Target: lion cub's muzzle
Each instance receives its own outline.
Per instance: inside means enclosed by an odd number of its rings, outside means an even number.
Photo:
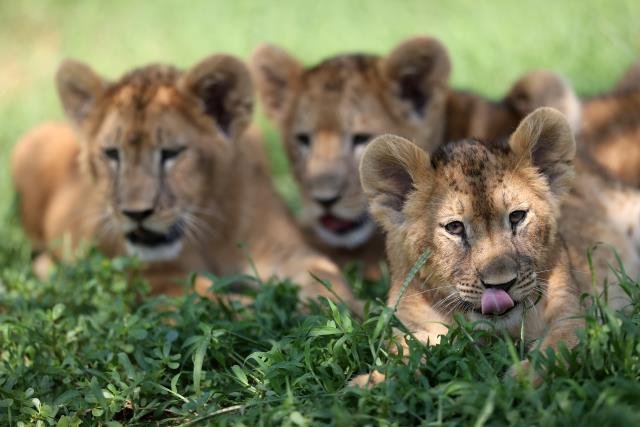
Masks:
[[[154,209],[132,210],[122,209],[121,211],[128,223],[124,234],[127,252],[129,255],[138,256],[141,260],[149,262],[158,261],[167,261],[176,258],[182,249],[182,240],[184,236],[185,229],[185,225],[180,218],[167,227],[158,225],[158,221],[154,221]]]
[[[484,288],[481,298],[481,313],[484,315],[502,315],[514,308],[516,304],[509,293],[509,291],[516,282],[517,278],[515,277],[508,282],[497,284],[490,284],[483,282]]]
[[[510,293],[510,291],[516,283],[518,278],[518,267],[517,263],[512,257],[506,256],[502,256],[496,258],[478,270],[480,281],[482,285],[482,291],[480,301],[480,310],[482,315],[490,315],[497,316],[504,315],[515,307],[516,303]]]
[[[309,209],[313,219],[316,233],[326,244],[336,247],[354,248],[366,242],[371,236],[375,229],[375,225],[369,216],[366,204],[361,196],[355,195],[346,176],[341,172],[323,170],[322,173],[313,174],[305,181],[305,187],[310,200]]]
[[[180,221],[173,224],[166,233],[159,233],[141,226],[125,235],[128,242],[135,245],[146,246],[151,248],[154,247],[171,244],[181,239],[184,234],[183,227]]]

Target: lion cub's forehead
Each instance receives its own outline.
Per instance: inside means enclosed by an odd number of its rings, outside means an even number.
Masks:
[[[135,113],[144,114],[144,112],[156,106],[178,106],[181,100],[176,89],[176,82],[181,73],[177,68],[167,65],[159,65],[155,64],[132,70],[107,88],[103,103],[107,107],[124,111],[128,114]]]
[[[352,54],[334,57],[324,61],[317,65],[304,71],[301,80],[296,115],[298,120],[309,121],[310,126],[333,128],[343,126],[356,127],[360,126],[369,127],[375,127],[375,120],[385,113],[384,106],[380,100],[382,80],[378,71],[378,57],[371,55]]]
[[[343,55],[330,58],[304,71],[302,78],[303,86],[307,88],[311,86],[316,87],[323,92],[335,93],[338,94],[343,91],[344,87],[348,84],[359,81],[364,81],[368,79],[377,72],[377,63],[379,58],[373,55],[353,54],[348,55]]]
[[[155,113],[167,109],[184,110],[184,102],[183,98],[176,89],[176,82],[182,73],[177,69],[167,65],[151,65],[131,71],[109,86],[102,101],[103,111],[101,127],[112,129],[109,133],[112,139],[117,139],[135,145],[143,143],[155,143],[163,132],[157,125],[152,125],[149,120],[154,120]],[[165,131],[171,127],[171,123],[165,123]],[[165,117],[163,123],[171,120]],[[149,130],[153,128],[153,133]]]
[[[489,147],[477,141],[465,140],[441,146],[432,156],[432,164],[441,183],[446,186],[446,191],[450,192],[458,200],[465,200],[468,208],[478,215],[491,215],[495,214],[494,198],[496,190],[506,190],[505,178],[512,169],[512,160],[507,148],[495,146]]]
[[[354,103],[360,99],[356,95],[365,96],[375,90],[373,86],[378,81],[377,66],[377,56],[352,54],[339,56],[328,59],[315,66],[304,71],[301,80],[301,94],[311,102],[329,102],[333,104],[338,102],[342,99],[350,98]]]

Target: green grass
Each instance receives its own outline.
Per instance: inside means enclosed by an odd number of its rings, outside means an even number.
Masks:
[[[321,301],[307,313],[300,312],[294,287],[276,281],[262,285],[254,305],[247,309],[198,299],[194,294],[174,299],[145,297],[146,285],[130,272],[136,262],[125,259],[108,260],[93,251],[73,265],[62,266],[51,280],[39,283],[30,272],[29,248],[15,221],[7,220],[0,227],[0,425],[37,424],[43,425],[185,423],[244,425],[368,424],[373,425],[640,425],[640,302],[637,284],[628,284],[634,299],[633,312],[623,315],[594,306],[577,349],[552,355],[535,355],[536,363],[554,376],[539,388],[503,378],[505,370],[522,354],[497,331],[480,333],[463,323],[454,327],[442,345],[425,348],[412,341],[413,355],[407,365],[377,348],[395,323],[391,312],[375,301],[363,320]],[[63,118],[51,80],[61,57],[81,58],[112,79],[129,68],[152,61],[166,61],[186,67],[210,53],[226,51],[244,57],[261,41],[278,42],[309,64],[336,52],[360,50],[383,53],[404,38],[421,33],[439,36],[449,48],[454,66],[452,84],[498,98],[518,75],[530,68],[547,67],[567,75],[582,94],[592,94],[609,88],[624,69],[640,56],[640,5],[637,1],[573,0],[560,2],[520,1],[322,1],[232,2],[176,1],[47,1],[0,2],[0,176],[0,211],[9,210],[13,199],[6,167],[11,146],[22,133],[39,121]],[[291,202],[296,193],[274,131],[258,114],[266,134],[278,186]],[[367,372],[371,366],[382,366],[393,379],[371,391],[348,388],[345,382],[355,373]],[[385,284],[357,283],[360,293],[382,296]]]
[[[503,376],[508,367],[522,356],[517,345],[497,331],[479,332],[460,319],[440,345],[427,348],[410,339],[411,356],[405,365],[398,356],[389,355],[381,344],[391,336],[391,326],[397,325],[391,309],[372,303],[363,321],[322,300],[306,313],[300,312],[295,288],[287,283],[263,283],[251,308],[208,301],[191,294],[180,298],[145,298],[146,285],[131,272],[136,266],[132,260],[118,258],[110,261],[93,251],[73,265],[62,265],[47,284],[36,281],[28,269],[28,250],[3,250],[0,255],[4,268],[0,273],[3,299],[0,309],[0,424],[83,425],[209,424],[214,425],[462,425],[638,425],[640,421],[640,287],[627,282],[634,303],[632,312],[624,316],[597,305],[588,312],[586,330],[580,333],[581,342],[574,350],[532,355],[536,365],[548,378],[539,388]],[[354,373],[367,372],[372,365],[383,368],[390,380],[371,391],[344,386]],[[3,232],[4,242],[19,243],[19,235]]]

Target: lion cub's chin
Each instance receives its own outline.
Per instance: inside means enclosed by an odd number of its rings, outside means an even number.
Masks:
[[[170,261],[176,259],[182,250],[183,246],[182,240],[177,240],[170,243],[151,246],[136,244],[126,241],[125,246],[127,255],[137,257],[144,262],[155,262]]]
[[[478,322],[477,327],[481,329],[488,329],[492,326],[498,330],[511,330],[514,328],[519,327],[522,321],[524,304],[521,302],[516,302],[515,306],[502,315],[484,315],[475,311],[468,312],[467,319],[472,322]],[[490,322],[491,326],[486,321]]]
[[[340,248],[353,249],[367,242],[373,235],[376,229],[375,223],[367,216],[362,219],[360,224],[356,227],[348,231],[341,233],[337,233],[329,230],[321,224],[315,221],[313,228],[318,237],[325,243],[330,246]]]

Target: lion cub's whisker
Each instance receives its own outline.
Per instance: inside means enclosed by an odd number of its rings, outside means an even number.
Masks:
[[[445,289],[455,288],[455,285],[449,285],[445,286],[433,288],[423,290],[410,294],[405,294],[405,295],[400,298],[402,299],[406,299],[408,298],[417,296],[422,294],[436,291],[440,290]]]

